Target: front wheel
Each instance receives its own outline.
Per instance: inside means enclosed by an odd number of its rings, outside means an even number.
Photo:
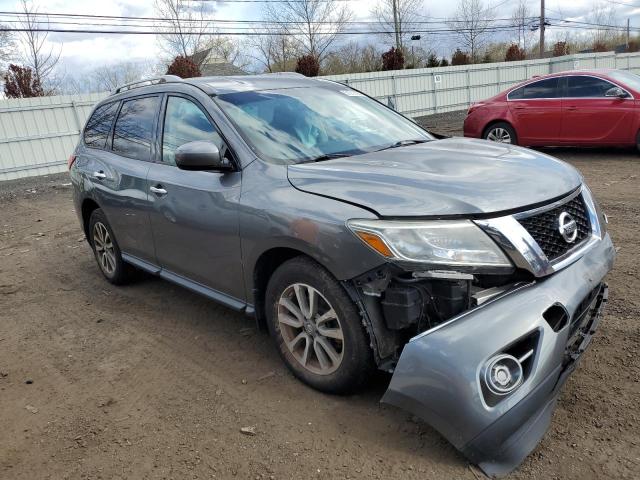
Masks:
[[[493,141],[499,143],[513,144],[517,144],[517,136],[515,131],[513,127],[509,124],[505,122],[500,122],[492,125],[487,128],[482,136],[486,140]]]
[[[314,388],[331,393],[347,393],[362,387],[374,369],[372,353],[358,310],[341,285],[322,267],[310,259],[303,257],[297,257],[282,264],[271,277],[266,292],[266,313],[270,332],[285,363],[295,376]]]

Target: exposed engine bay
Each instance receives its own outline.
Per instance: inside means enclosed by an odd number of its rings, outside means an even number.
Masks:
[[[533,281],[529,273],[513,270],[506,274],[481,274],[444,270],[415,270],[403,269],[398,266],[389,264],[354,279],[350,284],[352,294],[361,305],[364,319],[372,340],[372,345],[378,365],[381,369],[392,371],[402,351],[403,346],[414,336],[434,328],[457,316],[509,291],[519,285]]]

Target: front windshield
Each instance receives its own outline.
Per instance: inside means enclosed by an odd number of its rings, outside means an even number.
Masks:
[[[407,119],[360,93],[345,87],[340,90],[324,87],[300,87],[295,88],[243,92],[218,95],[214,99],[235,124],[245,139],[260,157],[281,164],[297,163],[336,156],[360,154],[392,146],[405,141],[425,141],[433,139],[425,131]]]
[[[640,76],[630,72],[626,71],[615,70],[609,73],[609,74],[613,79],[634,90],[640,91]]]

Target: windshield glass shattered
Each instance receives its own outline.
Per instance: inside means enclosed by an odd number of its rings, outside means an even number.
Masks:
[[[298,163],[322,160],[365,153],[390,147],[432,140],[430,135],[414,123],[364,95],[346,87],[342,89],[322,87],[301,87],[294,88],[233,93],[218,95],[213,98],[236,126],[245,139],[261,158],[278,163]]]

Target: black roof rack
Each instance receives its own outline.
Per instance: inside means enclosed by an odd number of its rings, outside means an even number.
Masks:
[[[116,94],[125,91],[145,86],[165,83],[176,82],[180,82],[183,80],[181,78],[175,75],[163,75],[163,76],[154,78],[146,79],[128,83],[117,87],[112,94]]]

